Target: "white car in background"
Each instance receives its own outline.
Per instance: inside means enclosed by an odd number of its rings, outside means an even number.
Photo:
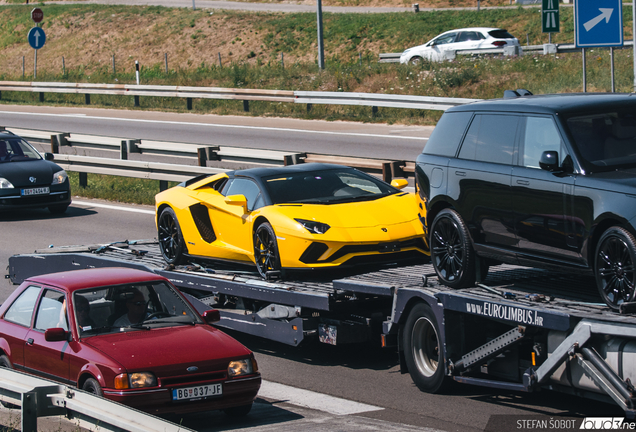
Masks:
[[[402,54],[400,58],[400,63],[406,63],[417,64],[425,59],[431,61],[441,61],[447,58],[445,51],[490,49],[508,46],[520,46],[518,39],[513,36],[504,29],[494,28],[475,27],[451,30],[443,33],[439,35],[425,44],[407,49]]]

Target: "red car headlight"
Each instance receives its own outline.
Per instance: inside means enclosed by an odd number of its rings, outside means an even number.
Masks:
[[[124,389],[134,388],[153,387],[157,386],[157,380],[153,373],[149,372],[135,372],[137,373],[127,374],[125,373],[117,375],[115,378],[115,389],[121,390]]]
[[[253,359],[245,359],[241,360],[235,360],[230,362],[228,366],[228,377],[234,377],[255,373],[257,370],[256,361]]]

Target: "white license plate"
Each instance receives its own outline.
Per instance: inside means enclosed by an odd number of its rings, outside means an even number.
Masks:
[[[193,387],[174,389],[172,391],[172,398],[174,401],[183,400],[204,398],[209,397],[222,395],[222,383],[217,384],[205,385]]]
[[[39,195],[47,194],[51,193],[49,187],[39,187],[41,188],[36,188],[22,189],[21,194],[22,196]]]

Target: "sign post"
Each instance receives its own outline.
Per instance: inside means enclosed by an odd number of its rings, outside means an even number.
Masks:
[[[560,32],[560,21],[559,4],[559,0],[542,0],[542,33],[549,33],[549,43],[552,43],[551,38],[551,33],[556,33]]]
[[[43,17],[43,13],[42,9],[38,8],[34,8],[31,12],[31,18],[35,23],[39,23],[42,21]]]
[[[27,37],[30,45],[34,50],[34,79],[36,79],[37,73],[37,50],[41,48],[45,44],[46,36],[44,30],[38,27],[38,23],[42,21],[43,17],[43,13],[42,9],[38,8],[34,8],[31,12],[31,19],[37,24],[29,32]]]
[[[592,47],[608,47],[623,46],[623,40],[622,5],[622,0],[575,0],[575,43],[576,47],[581,48],[583,55],[583,63],[584,80],[583,91],[586,92],[585,69],[585,48]],[[612,88],[614,88],[614,77],[612,72]],[[613,70],[613,55],[611,69]]]

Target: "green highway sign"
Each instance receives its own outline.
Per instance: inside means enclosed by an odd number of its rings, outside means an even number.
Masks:
[[[556,33],[560,32],[559,21],[560,23],[559,12],[559,0],[542,0],[542,29],[543,33]]]

